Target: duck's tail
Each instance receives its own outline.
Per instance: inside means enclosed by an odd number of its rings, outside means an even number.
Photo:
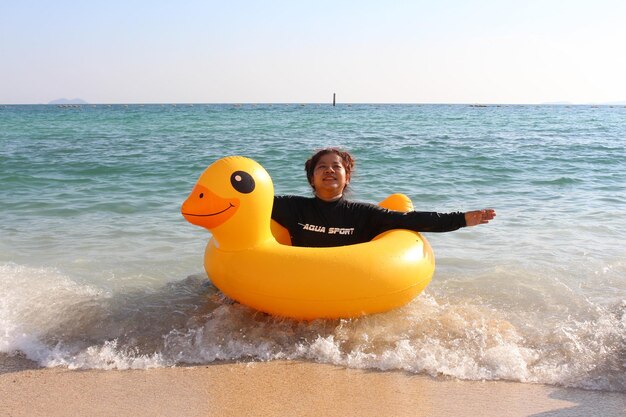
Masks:
[[[405,195],[400,193],[396,193],[389,196],[378,204],[380,206],[389,210],[404,212],[413,211],[414,207],[410,198]]]

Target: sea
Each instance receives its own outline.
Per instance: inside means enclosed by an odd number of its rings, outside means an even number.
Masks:
[[[178,104],[0,105],[0,370],[16,366],[80,369],[142,369],[233,362],[304,361],[385,372],[396,371],[463,380],[503,380],[626,393],[626,106],[574,105]],[[212,285],[203,268],[203,252],[211,233],[184,221],[179,209],[204,168],[226,155],[243,155],[257,160],[271,174],[277,194],[312,195],[304,173],[304,162],[316,149],[335,145],[351,151],[356,160],[350,199],[375,203],[398,191],[412,198],[416,210],[446,212],[494,208],[498,216],[488,224],[446,233],[426,233],[438,263],[430,286],[410,303],[393,311],[350,319],[299,321],[266,315],[230,300]],[[320,273],[334,274],[320,258]]]

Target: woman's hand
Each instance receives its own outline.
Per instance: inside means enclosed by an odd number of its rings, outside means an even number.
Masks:
[[[467,226],[473,226],[481,224],[486,224],[496,216],[495,210],[491,209],[484,209],[482,210],[470,211],[465,213],[465,220]]]

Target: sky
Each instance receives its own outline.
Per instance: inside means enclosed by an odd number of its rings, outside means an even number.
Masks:
[[[382,0],[272,0],[184,1],[143,0],[73,1],[0,0],[0,104],[46,103],[59,98],[80,98],[90,103],[328,103],[336,92],[338,102],[351,103],[613,103],[626,101],[626,1],[622,0],[489,0]]]

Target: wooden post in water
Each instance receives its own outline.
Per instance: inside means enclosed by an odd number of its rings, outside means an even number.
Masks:
[[[335,101],[336,97],[336,93],[333,93],[333,106],[335,106],[336,100]]]

